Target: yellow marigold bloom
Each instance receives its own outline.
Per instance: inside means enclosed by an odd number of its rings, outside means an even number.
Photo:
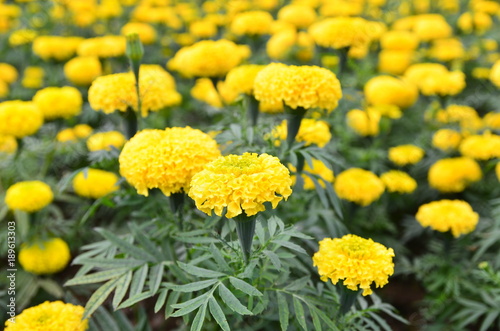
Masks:
[[[401,110],[398,106],[394,105],[377,105],[375,106],[368,106],[366,110],[370,113],[376,113],[380,114],[380,116],[386,117],[392,119],[398,119],[402,117],[402,112]]]
[[[76,57],[68,61],[64,66],[64,73],[67,79],[72,83],[76,85],[82,86],[86,86],[90,85],[95,78],[102,75],[102,67],[98,57],[92,56],[86,57]]]
[[[393,193],[391,192],[404,193],[410,193],[414,191],[417,187],[417,182],[410,176],[406,173],[402,171],[396,170],[391,170],[382,174],[380,177],[385,186],[387,191]]]
[[[276,157],[265,154],[245,153],[241,155],[232,155],[220,157],[206,165],[203,170],[194,175],[190,186],[189,195],[195,202],[198,209],[209,215],[214,211],[216,215],[222,216],[223,210],[227,208],[225,218],[232,218],[245,212],[248,217],[266,209],[263,203],[268,202],[272,203],[272,208],[276,208],[278,204],[284,197],[285,201],[292,192],[291,188],[292,182],[288,169]]]
[[[365,296],[373,293],[371,286],[374,282],[376,287],[380,288],[388,283],[388,277],[394,273],[394,267],[393,258],[395,255],[392,248],[387,248],[383,245],[375,242],[371,239],[365,239],[355,235],[349,234],[339,238],[326,238],[319,242],[319,250],[313,256],[313,265],[317,267],[321,280],[326,281],[331,280],[333,284],[337,284],[338,280],[343,280],[343,284],[349,289],[354,291],[358,291],[358,287],[363,290],[362,295]]]
[[[250,51],[247,45],[237,45],[231,41],[225,39],[221,39],[216,41],[210,40],[204,40],[196,43],[191,46],[181,48],[168,63],[169,69],[178,71],[186,77],[218,77],[226,75],[228,71],[241,63],[245,59],[250,56]]]
[[[254,83],[254,94],[256,99],[264,102],[276,104],[281,102],[288,107],[295,109],[299,107],[306,109],[315,108],[320,108],[330,112],[337,107],[339,101],[342,97],[342,92],[339,81],[334,73],[327,69],[315,66],[289,66],[279,63],[271,63],[259,72],[256,77]]]
[[[471,135],[463,139],[459,147],[460,153],[464,156],[479,160],[487,160],[493,158],[500,158],[500,136],[486,131],[483,135]]]
[[[462,140],[462,135],[458,132],[454,130],[450,129],[440,129],[434,133],[432,140],[433,147],[440,149],[444,151],[457,150]]]
[[[413,51],[386,50],[382,50],[379,54],[378,70],[381,72],[390,74],[395,75],[400,75],[404,73],[408,67],[412,64],[414,56]]]
[[[347,125],[351,128],[358,134],[362,136],[375,136],[379,134],[379,125],[381,117],[380,113],[374,109],[370,111],[365,111],[358,109],[354,109],[349,111],[346,115],[346,119]]]
[[[412,83],[403,79],[385,75],[377,76],[369,80],[364,87],[364,91],[367,102],[372,105],[395,105],[401,108],[407,108],[413,105],[416,101],[418,97],[418,88]]]
[[[11,154],[15,153],[18,147],[17,141],[16,140],[14,136],[10,135],[0,135],[0,153],[4,153]]]
[[[497,60],[491,69],[489,78],[492,83],[499,88],[500,88],[500,60]]]
[[[273,21],[273,17],[269,12],[265,11],[249,11],[236,14],[230,26],[230,31],[237,35],[260,35],[269,34],[271,30],[271,25]]]
[[[451,26],[447,22],[443,16],[438,14],[425,14],[417,16],[413,26],[413,31],[421,41],[428,41],[438,39],[447,38],[451,36],[453,31]]]
[[[473,11],[481,12],[486,13],[492,15],[498,14],[500,10],[500,4],[494,1],[482,0],[478,0],[474,1],[471,1],[471,6]]]
[[[320,14],[327,17],[348,16],[358,16],[363,13],[364,1],[337,0],[339,1],[322,1],[322,4],[320,8]]]
[[[496,165],[495,170],[496,175],[499,181],[500,181],[500,163],[499,161]]]
[[[117,184],[119,179],[117,175],[111,172],[90,168],[85,171],[81,171],[74,177],[72,182],[73,188],[76,194],[83,197],[95,199],[98,199],[111,193],[119,189]]]
[[[121,132],[117,131],[109,131],[107,132],[102,132],[96,133],[89,137],[86,144],[89,151],[107,150],[111,150],[112,147],[119,149],[125,144],[126,140],[125,136]]]
[[[26,88],[33,88],[31,89],[41,88],[43,84],[43,81],[45,73],[43,68],[41,67],[33,66],[29,66],[25,68],[22,81],[22,86]]]
[[[299,29],[308,27],[316,21],[317,15],[314,9],[310,6],[305,5],[301,4],[292,3],[292,4],[284,6],[278,11],[278,19],[285,22],[289,23],[293,25]]]
[[[458,123],[466,121],[473,121],[480,118],[475,109],[469,106],[452,104],[445,109],[438,112],[436,117],[439,122],[444,123]]]
[[[53,238],[45,241],[22,245],[19,254],[19,261],[24,270],[31,273],[39,275],[53,274],[62,271],[67,265],[70,260],[70,251],[66,242],[59,238]]]
[[[33,101],[43,113],[45,119],[49,120],[59,118],[69,118],[81,114],[83,100],[81,94],[78,89],[68,86],[63,87],[48,87],[38,91],[33,98]]]
[[[89,125],[85,124],[77,124],[73,129],[75,134],[77,138],[87,138],[92,133],[93,129]]]
[[[8,42],[9,40],[9,45],[14,47],[31,43],[37,36],[38,35],[36,31],[29,29],[22,29],[14,31],[13,31],[9,37]]]
[[[449,61],[463,58],[465,55],[465,51],[464,47],[462,43],[459,39],[455,38],[448,38],[444,39],[440,39],[433,41],[433,44],[429,51],[429,56],[436,59],[440,61]]]
[[[428,175],[428,179],[430,186],[440,191],[446,193],[461,192],[471,183],[479,181],[482,177],[482,172],[478,163],[473,159],[466,157],[457,157],[455,158],[448,158],[439,160],[430,167]]]
[[[73,129],[74,128],[67,128],[62,130],[61,130],[57,133],[56,138],[57,141],[62,143],[75,141],[78,139],[77,138]]]
[[[9,85],[5,82],[1,80],[0,81],[0,99],[3,98],[4,98],[9,94],[10,90]]]
[[[97,8],[97,17],[101,18],[102,19],[108,19],[116,17],[118,17],[122,14],[123,10],[121,5],[119,1],[117,0],[101,0],[100,3]]]
[[[199,38],[210,38],[216,35],[218,31],[217,26],[215,23],[207,19],[201,19],[203,20],[198,20],[191,23],[189,27],[189,31],[191,35],[196,37]],[[188,43],[191,44],[193,43]]]
[[[332,136],[330,131],[330,127],[326,121],[320,121],[313,119],[303,118],[300,127],[296,137],[296,142],[304,142],[306,146],[314,144],[322,148],[330,141]],[[279,125],[275,127],[271,133],[271,137],[275,140],[274,141],[275,146],[280,146],[282,141],[287,140],[287,120],[283,120]]]
[[[74,305],[60,301],[51,302],[47,301],[39,305],[25,309],[15,318],[15,322],[8,320],[5,325],[6,326],[5,331],[47,330],[56,331],[84,331],[88,329],[88,320],[81,320],[84,313],[84,308],[81,306]]]
[[[18,72],[16,68],[14,66],[7,63],[0,63],[0,80],[5,82],[8,84],[10,84],[17,80],[18,76]]]
[[[327,18],[312,24],[309,28],[309,32],[318,46],[338,49],[348,47],[355,47],[369,43],[372,39],[372,31],[369,22],[360,17],[337,17],[333,18]]]
[[[199,130],[188,127],[183,128],[175,127],[162,130],[143,130],[138,133],[126,143],[119,157],[120,169],[120,174],[142,195],[148,196],[148,189],[158,188],[169,197],[172,193],[187,192],[192,176],[202,170],[205,164],[221,155],[216,141],[208,135]]]
[[[312,168],[306,161],[303,171],[310,173],[306,174],[302,173],[301,175],[304,181],[304,189],[309,190],[315,190],[315,184],[310,175],[308,174],[315,175],[320,178],[316,178],[321,187],[325,188],[326,186],[325,182],[329,183],[333,183],[334,179],[334,172],[329,168],[321,161],[316,159],[312,159]],[[291,172],[295,173],[296,169],[291,163],[288,166]],[[293,174],[292,180],[294,186],[296,182],[296,176]]]
[[[222,107],[222,103],[221,98],[219,94],[215,88],[212,81],[208,78],[201,78],[196,80],[195,84],[190,92],[191,96],[196,99],[206,103],[214,107],[218,108]]]
[[[465,76],[463,72],[459,71],[448,71],[444,65],[436,63],[418,63],[410,66],[405,72],[404,77],[418,86],[423,95],[433,95],[437,94],[442,95],[454,95],[460,93],[465,87]]]
[[[71,58],[75,53],[80,44],[84,39],[79,37],[46,36],[40,36],[35,39],[33,43],[33,52],[41,58],[45,60],[52,59],[56,60],[61,61]]]
[[[418,48],[419,43],[419,39],[415,34],[410,31],[404,31],[392,30],[394,31],[389,31],[383,34],[380,41],[381,46],[383,49],[403,51],[412,51]]]
[[[439,201],[434,201],[420,206],[415,217],[420,224],[424,227],[430,227],[434,230],[441,232],[451,231],[455,238],[473,231],[476,227],[479,220],[479,216],[466,201],[459,200],[441,200]]]
[[[468,33],[477,32],[478,34],[482,34],[489,30],[492,26],[493,22],[492,18],[488,14],[481,12],[465,12],[458,18],[457,25],[463,32]]]
[[[12,185],[7,189],[5,197],[5,202],[9,209],[15,210],[19,210],[31,213],[42,209],[52,202],[53,198],[53,193],[49,185],[40,181],[23,181]]]
[[[418,163],[423,157],[425,153],[424,149],[414,145],[409,144],[405,145],[402,145],[390,148],[388,151],[389,160],[396,164],[400,166],[405,166],[405,165]]]
[[[280,60],[287,58],[290,55],[292,48],[295,44],[297,40],[297,32],[293,29],[284,29],[272,35],[272,36],[268,41],[266,45],[266,51],[268,55],[271,59]]]
[[[485,127],[495,130],[500,130],[500,112],[489,112],[484,116],[483,120]]]
[[[488,80],[490,76],[491,69],[486,67],[476,67],[472,69],[472,77],[476,78],[477,79],[481,79]]]
[[[77,49],[77,54],[80,56],[94,56],[102,58],[112,57],[116,57],[121,56],[125,54],[126,46],[126,38],[123,36],[116,36],[110,35],[108,36],[96,37],[83,40],[79,45]]]
[[[238,94],[253,94],[254,84],[255,78],[257,74],[266,66],[262,65],[248,64],[250,65],[242,65],[234,68],[229,71],[225,79],[225,83],[227,87],[232,89]]]
[[[147,45],[152,44],[156,41],[157,37],[156,31],[153,26],[146,23],[136,22],[129,22],[122,27],[120,31],[122,36],[126,36],[134,33],[138,34],[140,39],[142,43]]]
[[[11,135],[17,138],[21,138],[36,133],[43,124],[44,121],[43,114],[35,103],[31,102],[16,100],[11,101],[7,101],[0,103],[0,134],[5,135]]]
[[[101,76],[94,80],[89,90],[89,102],[91,107],[95,110],[100,110],[106,113],[111,113],[117,110],[124,112],[130,107],[137,111],[137,96],[135,86],[135,78],[133,73],[123,73]],[[141,97],[141,116],[146,117],[149,111],[157,111],[166,107],[179,104],[182,97],[175,89],[175,82],[172,76],[159,65],[141,65],[139,77],[139,85]]]
[[[335,180],[334,187],[335,191],[340,198],[356,203],[362,206],[366,206],[379,199],[385,189],[384,182],[372,172],[358,168],[351,168],[339,174]]]

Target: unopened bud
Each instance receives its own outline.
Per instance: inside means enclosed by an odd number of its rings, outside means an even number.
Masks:
[[[132,34],[127,35],[127,41],[126,54],[129,59],[133,62],[137,62],[141,60],[144,54],[144,49],[139,37],[140,36],[136,33]]]

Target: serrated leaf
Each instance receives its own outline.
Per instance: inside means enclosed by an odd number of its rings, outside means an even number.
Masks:
[[[120,238],[111,232],[101,228],[95,230],[100,233],[103,237],[121,249],[125,253],[129,254],[139,260],[151,262],[159,262],[155,256],[136,246]]]
[[[200,308],[197,313],[192,323],[190,331],[200,331],[203,326],[206,313],[207,306],[207,302],[205,302]]]
[[[271,251],[267,250],[264,250],[263,253],[265,255],[269,258],[274,267],[279,270],[280,268],[281,270],[281,262],[279,256],[275,253]]]
[[[240,279],[231,276],[229,279],[230,283],[237,289],[251,296],[261,296],[263,295],[258,289],[246,282]]]
[[[132,274],[133,272],[131,270],[122,276],[118,279],[116,288],[112,303],[113,308],[116,310],[119,305],[122,301],[126,294],[130,284],[132,278]]]
[[[208,287],[218,282],[220,280],[216,279],[210,279],[208,280],[200,281],[187,284],[183,285],[169,284],[167,286],[168,288],[178,292],[192,292],[200,290]]]
[[[286,300],[285,296],[281,292],[277,292],[277,301],[279,312],[279,318],[281,329],[283,331],[287,331],[288,327],[289,319],[289,310],[288,303]]]
[[[166,301],[169,291],[168,289],[164,289],[160,290],[157,300],[155,304],[154,311],[156,313],[163,307]]]
[[[187,314],[195,310],[203,304],[207,302],[210,292],[207,292],[197,297],[180,304],[173,305],[174,308],[178,308],[179,310],[170,315],[173,317],[179,317]]]
[[[287,241],[279,240],[274,240],[273,242],[281,246],[297,252],[302,254],[306,254],[307,256],[307,253],[303,248],[298,245]]]
[[[139,302],[149,298],[153,296],[153,295],[150,291],[146,291],[146,292],[139,293],[134,295],[135,296],[131,296],[126,300],[119,305],[118,309],[121,309],[129,307]]]
[[[226,276],[226,274],[219,272],[203,268],[198,267],[178,261],[178,263],[179,267],[189,274],[203,278],[214,278]]]
[[[103,285],[96,290],[89,299],[85,307],[85,311],[82,319],[87,319],[93,314],[95,310],[101,306],[101,305],[115,288],[117,283],[118,279],[111,279]]]
[[[149,284],[149,289],[154,296],[157,292],[159,288],[163,278],[164,270],[164,266],[161,262],[160,264],[153,266],[150,271]]]
[[[242,315],[252,315],[254,314],[243,305],[241,303],[231,291],[222,283],[220,283],[219,288],[219,294],[226,305],[232,310]]]
[[[300,326],[306,331],[307,331],[307,326],[305,318],[304,309],[299,299],[294,296],[293,298],[293,302],[295,314],[295,317],[298,321]]]
[[[81,276],[71,279],[64,284],[64,286],[69,286],[86,284],[97,283],[108,280],[113,278],[117,278],[130,270],[127,268],[117,268],[119,269],[114,269],[98,272],[92,274]]]

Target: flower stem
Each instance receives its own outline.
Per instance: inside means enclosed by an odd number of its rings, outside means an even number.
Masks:
[[[338,288],[340,296],[340,306],[339,313],[343,315],[345,315],[351,308],[356,301],[358,296],[361,291],[360,290],[356,291],[353,291],[349,289],[342,284],[339,284]]]
[[[346,71],[347,67],[349,47],[346,47],[339,49],[339,61],[338,72],[337,76],[340,78],[345,71]]]
[[[255,98],[253,95],[246,94],[245,96],[247,112],[250,122],[254,128],[257,124],[259,113],[259,103]]]
[[[127,112],[122,113],[121,111],[120,115],[121,113],[124,119],[125,119],[126,129],[127,138],[129,139],[133,137],[136,133],[138,128],[138,121],[136,113],[131,107],[128,107],[126,111]]]
[[[287,148],[290,149],[295,141],[295,137],[296,137],[298,133],[300,128],[301,122],[307,110],[301,107],[297,107],[296,109],[291,109],[287,107],[286,109],[287,113]]]
[[[185,198],[185,194],[181,192],[177,193],[175,193],[171,194],[169,198],[170,204],[171,209],[175,216],[177,217],[179,225],[179,228],[182,232],[183,228],[183,214],[182,212],[184,204]]]
[[[255,232],[256,219],[257,218],[253,217],[239,216],[234,219],[236,223],[236,228],[242,250],[245,262],[248,262],[251,253],[253,237]]]

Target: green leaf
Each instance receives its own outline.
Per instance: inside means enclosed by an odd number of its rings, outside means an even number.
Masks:
[[[207,308],[207,302],[205,302],[200,308],[197,313],[192,323],[190,331],[200,331],[203,326]]]
[[[217,301],[212,297],[210,297],[208,302],[209,306],[209,309],[211,314],[214,318],[223,331],[230,331],[230,327],[229,326],[225,315],[223,311]]]
[[[143,264],[145,262],[140,260],[134,259],[121,259],[91,258],[82,258],[80,260],[77,256],[72,262],[72,264],[83,265],[91,265],[92,267],[105,269],[128,268],[134,268]]]
[[[210,291],[205,293],[197,297],[187,301],[180,304],[173,305],[174,308],[178,308],[178,310],[170,316],[174,317],[179,317],[187,314],[195,310],[203,304],[205,304],[211,295]]]
[[[169,318],[171,316],[174,309],[174,306],[177,302],[181,294],[180,292],[172,292],[168,297],[165,310],[165,319]]]
[[[98,272],[91,274],[78,277],[71,279],[64,284],[64,286],[69,286],[86,284],[97,283],[119,277],[130,270],[127,268],[117,268],[119,269],[114,269]]]
[[[147,252],[120,238],[109,231],[102,229],[96,229],[96,231],[100,233],[103,237],[111,242],[121,249],[125,253],[129,254],[139,260],[151,262],[159,262],[155,256]]]
[[[226,276],[226,274],[219,272],[203,268],[198,267],[178,261],[178,263],[179,267],[189,274],[203,278],[214,278]]]
[[[149,288],[152,294],[155,295],[158,291],[163,278],[164,271],[164,267],[163,263],[159,263],[161,264],[156,265],[151,268],[149,282]]]
[[[231,270],[230,266],[228,265],[219,249],[218,250],[214,244],[211,244],[209,247],[209,251],[211,252],[214,259],[221,270],[226,272],[230,272]]]
[[[101,329],[99,330],[120,331],[119,327],[112,316],[102,307],[99,307],[96,311],[93,317]]]
[[[142,292],[144,287],[148,272],[148,265],[144,264],[141,268],[135,271],[132,280],[132,284],[131,282],[129,297],[132,297]]]
[[[160,289],[159,295],[155,304],[154,311],[156,313],[163,307],[166,301],[167,296],[169,291],[168,289],[162,289],[161,291]]]
[[[280,259],[277,254],[273,252],[268,250],[264,250],[263,253],[265,255],[269,258],[274,267],[279,270],[280,268],[281,270],[281,263]]]
[[[298,279],[294,281],[285,287],[286,290],[291,292],[299,290],[305,287],[307,283],[310,279],[310,276],[305,276],[303,277]]]
[[[237,289],[251,296],[262,296],[263,294],[257,289],[253,286],[242,280],[231,276],[229,279],[230,283]]]
[[[146,236],[142,230],[141,230],[137,224],[133,223],[132,222],[129,226],[133,234],[135,239],[147,252],[153,256],[155,256],[158,262],[166,260],[166,258],[162,252],[158,250],[158,246]]]
[[[262,222],[257,222],[255,226],[255,233],[258,239],[261,246],[264,246],[266,241],[264,228],[263,227],[261,223]]]
[[[45,290],[48,293],[53,296],[57,298],[61,298],[63,297],[65,293],[61,286],[58,283],[51,279],[39,279],[38,282],[39,286]]]
[[[111,279],[103,285],[96,290],[89,299],[85,307],[85,311],[82,319],[87,319],[93,314],[95,310],[101,306],[101,305],[115,288],[117,283],[118,279]]]
[[[253,315],[253,313],[244,306],[241,303],[231,291],[222,283],[220,283],[219,288],[219,294],[226,305],[232,310],[242,315]]]
[[[299,299],[294,296],[293,299],[294,308],[295,312],[295,317],[298,321],[301,327],[306,331],[307,331],[307,326],[305,318],[304,309]]]
[[[325,185],[326,187],[327,195],[333,207],[333,209],[336,213],[340,220],[343,220],[343,214],[341,206],[340,200],[334,190],[332,185]]]
[[[116,310],[122,301],[126,294],[130,285],[130,283],[132,279],[132,270],[131,270],[119,278],[117,284],[115,292],[112,303],[113,308]]]
[[[281,329],[283,331],[287,331],[288,327],[289,319],[289,310],[288,303],[286,300],[285,296],[281,292],[277,292],[277,303],[279,311],[279,317]]]
[[[291,250],[295,251],[299,253],[306,254],[307,256],[307,253],[303,248],[298,245],[287,241],[279,240],[274,240],[273,242],[279,245],[287,248]]]
[[[133,296],[131,296],[126,300],[119,305],[118,309],[121,309],[129,307],[139,302],[149,298],[153,296],[153,295],[150,291],[146,291],[146,292],[139,293]]]
[[[277,226],[276,217],[274,216],[272,217],[271,217],[267,220],[267,224],[268,230],[270,237],[273,237],[276,232]]]
[[[490,311],[484,319],[481,325],[480,330],[481,331],[486,331],[493,323],[500,313],[500,311],[496,310],[498,311]]]
[[[183,285],[169,284],[167,286],[168,288],[178,292],[192,292],[200,290],[208,287],[218,282],[220,280],[216,279],[210,279],[208,280],[200,281],[187,284]]]
[[[311,315],[315,331],[322,331],[321,321],[320,321],[319,317],[314,309],[310,309],[312,308],[308,305]]]

